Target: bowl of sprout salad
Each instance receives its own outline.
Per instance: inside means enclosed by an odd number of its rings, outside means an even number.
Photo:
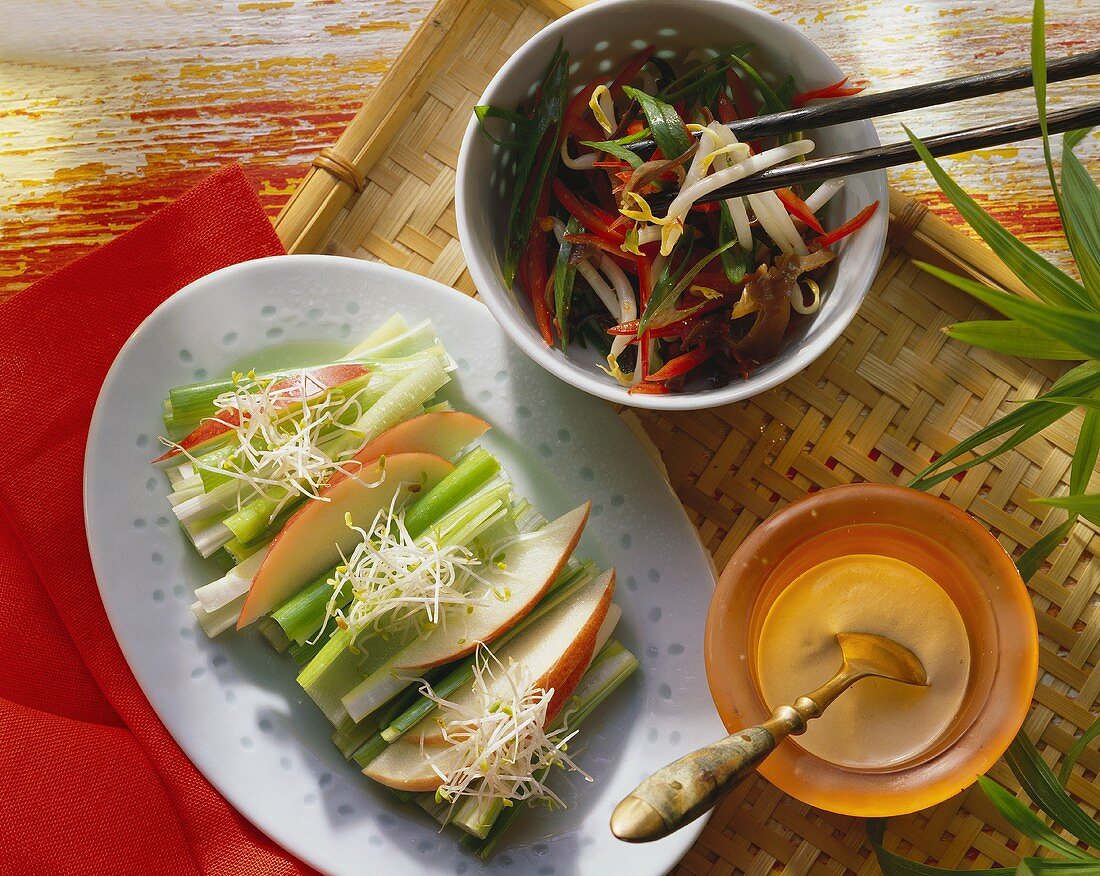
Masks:
[[[479,293],[515,344],[552,374],[592,394],[621,404],[658,409],[697,409],[738,401],[773,387],[807,367],[840,337],[871,287],[885,243],[889,204],[884,172],[867,173],[804,187],[711,202],[709,192],[766,169],[813,157],[880,145],[873,124],[863,121],[741,143],[723,123],[845,96],[859,91],[820,49],[794,28],[760,10],[729,0],[605,0],[568,14],[539,32],[513,54],[488,85],[464,135],[457,172],[456,214],[463,251]]]

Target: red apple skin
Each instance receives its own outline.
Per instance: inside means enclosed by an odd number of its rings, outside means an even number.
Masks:
[[[364,774],[385,786],[406,791],[435,791],[443,782],[427,764],[421,753],[421,745],[437,750],[445,745],[439,729],[430,716],[400,740],[392,744],[363,770]],[[592,613],[581,627],[572,641],[552,667],[536,681],[535,685],[544,689],[555,688],[555,694],[548,707],[547,724],[551,723],[569,699],[594,656],[595,643],[613,597],[615,582],[615,570],[608,570],[606,586]]]
[[[306,370],[302,373],[292,375],[277,382],[271,388],[275,391],[291,390],[275,400],[277,409],[313,396],[368,373],[369,369],[358,363],[337,363]],[[191,450],[225,433],[239,424],[237,411],[223,411],[216,412],[215,417],[204,419],[195,430],[181,440],[178,447],[173,447],[152,462],[159,463],[178,455],[182,449]],[[305,386],[310,386],[310,392],[304,393]]]
[[[343,465],[348,471],[335,471],[330,478],[327,488],[334,487],[359,471],[377,462],[382,455],[390,456],[396,453],[426,453],[448,459],[489,428],[489,424],[477,417],[459,412],[438,412],[431,414],[424,414],[393,427],[365,446],[353,457]],[[440,428],[448,423],[454,427],[462,437],[455,439],[442,432]],[[433,419],[419,427],[407,429],[402,428],[426,418]],[[460,418],[455,420],[439,420],[434,418],[452,415]],[[390,434],[399,431],[400,442]]]
[[[471,414],[458,411],[439,411],[420,415],[399,423],[383,433],[363,449],[364,459],[376,459],[381,456],[401,452],[424,452],[433,453],[446,459],[451,459],[463,448],[485,433],[490,427],[489,423]]]
[[[344,491],[338,488],[349,478],[345,477],[338,480],[334,478],[319,494],[323,498],[332,498],[333,502],[308,501],[292,515],[270,544],[269,551],[256,575],[246,598],[237,626],[241,630],[275,607],[292,593],[283,593],[282,588],[275,588],[275,596],[271,595],[270,576],[278,576],[278,566],[294,553],[293,541],[306,531],[300,527],[309,526],[311,518],[323,512],[336,513],[343,519],[342,511],[333,512],[332,508],[343,508],[335,502]],[[409,479],[406,474],[419,472],[428,475],[428,489],[454,469],[453,463],[432,454],[422,453],[393,454],[386,462],[387,479],[396,471],[400,471],[399,482]],[[377,460],[367,465],[365,479],[369,481],[376,479],[380,473]],[[308,583],[309,577],[307,573],[301,583],[301,587]],[[387,493],[384,498],[387,505],[393,494]],[[377,489],[386,490],[386,480]],[[325,568],[320,568],[315,574],[322,574]],[[339,559],[334,559],[330,565],[334,565]]]
[[[490,424],[472,415],[448,411],[421,415],[393,427],[368,444],[342,466],[346,471],[336,471],[319,495],[326,498],[345,481],[377,466],[378,461],[384,454],[390,461],[403,454],[420,454],[438,461],[456,453],[487,430]],[[294,525],[308,519],[315,509],[316,501],[307,501],[287,522],[272,542],[268,558],[277,557],[277,546]],[[252,594],[268,567],[267,561],[257,574],[238,623],[239,630],[258,618],[264,611],[256,612]],[[366,480],[374,480],[369,474]]]
[[[532,593],[522,607],[517,607],[518,611],[490,633],[468,643],[465,647],[442,658],[422,664],[400,665],[396,668],[402,671],[413,672],[421,672],[467,656],[473,653],[480,644],[490,644],[506,632],[539,602],[553,583],[575,549],[586,525],[590,513],[591,503],[586,501],[582,519],[566,548],[563,550],[559,561],[537,592]]]

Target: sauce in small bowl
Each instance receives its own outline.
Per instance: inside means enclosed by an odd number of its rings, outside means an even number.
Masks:
[[[978,522],[945,501],[902,487],[859,483],[825,490],[796,501],[764,522],[741,545],[724,570],[709,609],[706,633],[706,663],[711,690],[722,719],[731,732],[766,721],[772,710],[825,682],[841,664],[836,632],[866,632],[889,636],[912,650],[925,663],[930,685],[921,689],[875,679],[860,682],[838,699],[804,736],[784,741],[759,771],[775,785],[805,803],[856,817],[897,815],[935,805],[968,786],[1000,757],[1025,719],[1037,678],[1038,632],[1030,599],[1013,563],[996,540]]]

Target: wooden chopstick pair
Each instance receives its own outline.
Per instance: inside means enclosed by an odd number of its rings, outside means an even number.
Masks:
[[[1032,69],[1028,66],[961,77],[874,94],[864,94],[774,114],[733,121],[726,126],[741,140],[786,134],[1026,88],[1032,85]],[[773,168],[704,195],[698,202],[708,202],[911,163],[920,159],[910,142],[902,142],[805,161],[798,164]],[[936,157],[1041,137],[1039,121],[1034,117],[1026,120],[978,127],[923,139],[925,146]],[[1100,49],[1064,58],[1047,65],[1047,82],[1066,81],[1100,73]],[[1047,114],[1048,132],[1055,134],[1100,124],[1100,103]],[[653,148],[653,142],[641,141],[626,147],[638,152]],[[670,197],[653,199],[654,207]]]

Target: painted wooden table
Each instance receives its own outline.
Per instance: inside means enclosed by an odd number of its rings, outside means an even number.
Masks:
[[[242,162],[274,217],[315,154],[332,142],[431,7],[426,0],[84,0],[3,0],[0,4],[0,299],[138,222],[213,169],[232,159]],[[858,81],[879,89],[1026,62],[1031,3],[966,0],[761,0],[759,5],[802,29]],[[1064,265],[1063,243],[1036,143],[957,157],[947,162],[960,181],[1008,227]],[[1096,47],[1100,8],[1093,0],[1049,0],[1047,14],[1050,57]],[[967,107],[923,111],[903,119],[924,135],[986,121],[995,113],[1013,119],[1034,110],[1026,93],[971,102]],[[921,167],[892,172],[892,182],[955,222],[959,221]],[[1100,80],[1054,87],[1053,108],[1100,100]],[[1080,149],[1094,167],[1100,154],[1100,136],[1094,135]],[[900,137],[899,119],[880,124],[884,140]]]

